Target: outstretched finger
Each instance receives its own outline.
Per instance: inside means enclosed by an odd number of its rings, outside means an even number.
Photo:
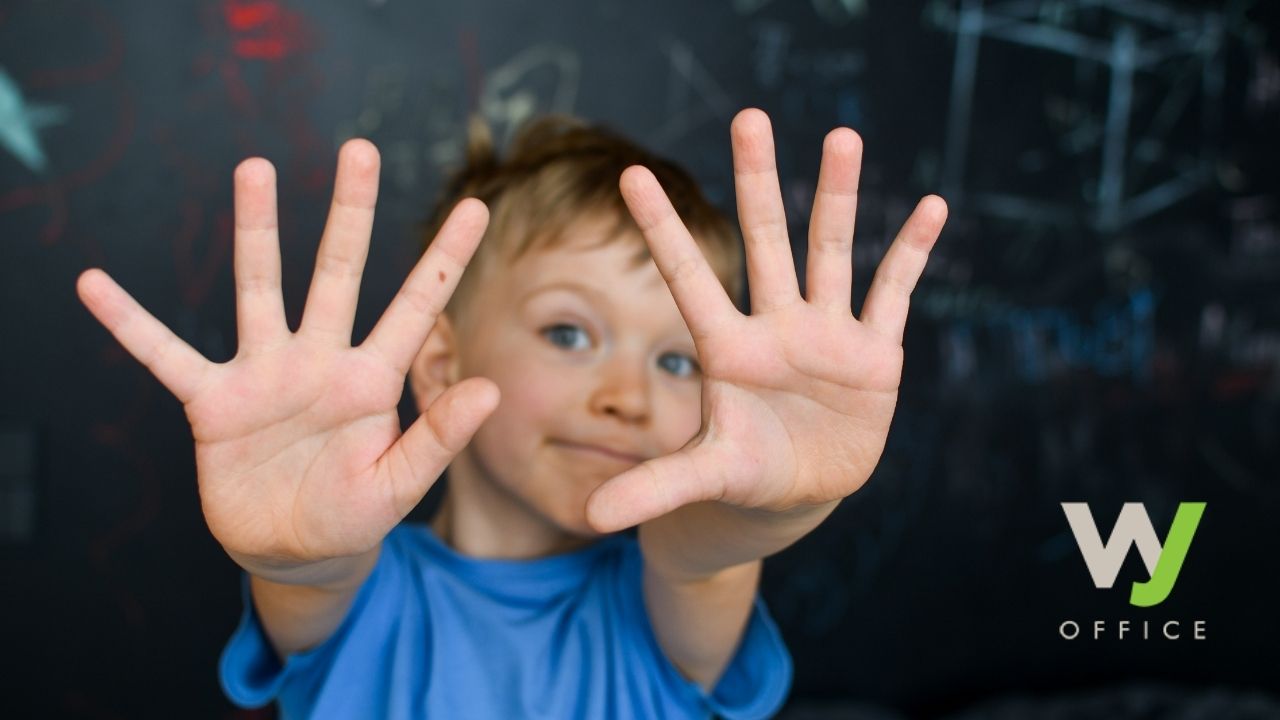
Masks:
[[[609,533],[643,523],[694,502],[719,499],[724,495],[725,481],[715,470],[717,463],[707,462],[707,451],[694,447],[642,463],[610,479],[594,491],[588,499],[586,508],[587,522],[599,533]]]
[[[501,393],[495,383],[485,378],[472,377],[448,387],[387,451],[377,463],[376,476],[387,488],[397,512],[402,518],[417,505],[454,457],[470,440],[479,427],[498,405]]]
[[[738,214],[741,224],[745,248],[750,299],[753,314],[791,303],[800,297],[777,170],[771,124],[765,113],[757,109],[746,109],[737,114],[731,125],[732,149]]]
[[[356,138],[346,142],[340,150],[332,203],[318,252],[315,270],[309,291],[300,328],[301,333],[318,333],[344,344],[350,343],[362,276],[369,248],[378,189],[380,158],[376,147],[368,140]]]
[[[238,336],[238,352],[251,351],[258,347],[272,344],[290,334],[285,317],[281,285],[281,260],[278,230],[275,168],[264,158],[248,158],[237,167],[234,174],[235,232],[234,247],[234,266]]]
[[[656,265],[671,291],[678,308],[695,341],[710,334],[728,319],[739,316],[737,310],[652,172],[641,166],[630,166],[622,174],[619,182],[621,192],[630,212],[644,236]]]
[[[862,151],[862,142],[858,135],[848,128],[837,128],[828,134],[824,142],[819,178],[810,220],[806,280],[806,300],[811,304],[849,314],[852,294],[852,251]]]
[[[938,238],[947,216],[947,207],[942,198],[932,195],[921,200],[897,236],[877,269],[863,307],[861,320],[871,327],[901,343],[909,307],[910,296],[923,272],[930,251]]]
[[[77,280],[76,289],[81,300],[91,312],[128,352],[150,370],[155,377],[184,404],[192,399],[205,380],[213,365],[144,309],[105,272],[95,267],[82,272]]]
[[[477,248],[488,222],[488,211],[483,202],[474,198],[465,198],[456,205],[365,342],[399,372],[406,373],[456,288],[464,270]]]

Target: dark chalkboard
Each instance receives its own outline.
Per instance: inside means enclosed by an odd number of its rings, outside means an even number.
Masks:
[[[0,557],[3,561],[5,717],[242,717],[219,694],[214,663],[240,612],[237,570],[206,530],[196,493],[191,437],[180,405],[80,306],[72,286],[83,268],[101,266],[190,344],[218,362],[234,355],[231,176],[237,162],[257,154],[278,169],[286,306],[296,328],[329,201],[338,145],[351,136],[369,137],[383,153],[380,201],[355,337],[368,332],[415,261],[416,228],[461,151],[467,114],[481,112],[504,138],[529,116],[557,110],[607,124],[688,165],[717,205],[734,210],[727,123],[739,108],[758,105],[771,115],[799,268],[823,135],[838,124],[854,127],[866,142],[855,256],[855,312],[877,261],[917,199],[935,191],[949,200],[951,217],[912,302],[902,393],[885,455],[872,480],[813,534],[766,562],[764,593],[796,658],[792,717],[1152,717],[1277,717],[1276,618],[1280,441],[1280,27],[1274,2],[739,0],[691,3],[208,0],[197,2],[26,1],[0,4],[0,268],[4,348],[0,418]],[[1141,502],[1162,540],[1181,501],[1208,503],[1172,596],[1154,609],[1127,605],[1128,584],[1148,578],[1137,552],[1129,554],[1112,591],[1095,588],[1059,504],[1087,501],[1105,538],[1125,502]],[[1117,640],[1113,630],[1121,620],[1182,621],[1182,639]],[[1112,628],[1103,640],[1085,639],[1098,619]],[[1085,631],[1073,641],[1058,634],[1067,619]],[[1207,639],[1190,639],[1192,621],[1206,621]],[[414,516],[428,517],[434,493]]]

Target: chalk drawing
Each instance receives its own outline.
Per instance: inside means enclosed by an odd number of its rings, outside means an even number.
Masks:
[[[819,18],[832,25],[843,25],[851,21],[865,16],[868,11],[868,0],[811,0],[811,6]],[[732,5],[734,11],[742,15],[753,14],[772,2],[772,0],[733,0]]]
[[[33,172],[43,174],[47,168],[48,160],[38,135],[41,129],[66,122],[69,114],[63,106],[26,101],[18,85],[4,68],[0,67],[0,144],[21,163]]]
[[[708,121],[717,120],[726,125],[736,110],[734,103],[718,81],[714,79],[687,44],[673,40],[665,48],[669,66],[666,122],[653,134],[655,145],[662,146],[671,143]]]
[[[573,50],[558,45],[540,44],[523,51],[485,76],[479,100],[479,109],[494,130],[495,138],[500,144],[505,144],[519,127],[531,117],[546,113],[571,113],[575,107],[581,72],[581,61]]]
[[[982,0],[962,0],[957,12],[940,3],[930,6],[927,17],[956,36],[946,147],[943,194],[955,203],[963,199],[980,46],[983,40],[1010,43],[1044,53],[1055,53],[1102,68],[1108,76],[1108,90],[1101,125],[1091,124],[1080,129],[1083,134],[1063,139],[1075,152],[1098,145],[1098,174],[1085,182],[1086,201],[1091,208],[1091,225],[1109,233],[1173,205],[1205,185],[1212,178],[1213,144],[1220,121],[1224,66],[1224,20],[1221,12],[1185,13],[1155,3],[1089,2],[1089,15],[1059,6],[1058,11],[1046,13],[1041,3],[1014,2],[985,7]],[[1151,186],[1139,187],[1133,166],[1135,160],[1148,164],[1179,149],[1164,138],[1174,123],[1187,113],[1193,95],[1200,100],[1202,140],[1198,147],[1186,148],[1187,161],[1173,160],[1168,176]],[[1044,218],[1045,201],[1022,196],[1014,185],[977,194],[975,205],[980,211],[1012,218]],[[1142,93],[1166,98],[1140,137],[1133,137],[1135,98]],[[1072,212],[1067,208],[1058,208],[1051,219]],[[1178,77],[1169,88],[1170,67]],[[1099,17],[1103,32],[1098,36]]]

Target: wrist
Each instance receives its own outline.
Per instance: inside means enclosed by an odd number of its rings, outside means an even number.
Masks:
[[[709,586],[740,582],[745,578],[753,578],[758,576],[762,568],[763,560],[759,558],[731,565],[710,567],[706,566],[692,567],[678,558],[653,552],[645,553],[642,548],[645,570],[662,579],[670,585],[688,587]]]
[[[280,585],[308,586],[318,589],[336,592],[346,591],[361,584],[368,576],[376,564],[381,548],[381,542],[372,549],[359,555],[339,557],[304,563],[274,561],[268,558],[246,556],[227,550],[228,554],[237,565],[258,580]]]
[[[839,505],[839,499],[817,505],[805,505],[782,511],[743,508],[718,502],[703,502],[690,504],[640,525],[637,537],[647,561],[668,577],[695,580],[710,577],[723,570],[758,561],[787,547],[819,525]]]

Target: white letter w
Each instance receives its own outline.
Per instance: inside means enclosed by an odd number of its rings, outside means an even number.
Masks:
[[[1131,545],[1137,544],[1140,555],[1149,573],[1153,574],[1163,549],[1153,526],[1141,503],[1124,503],[1107,544],[1103,545],[1094,519],[1086,503],[1061,503],[1063,509],[1096,588],[1108,588],[1112,587]]]

